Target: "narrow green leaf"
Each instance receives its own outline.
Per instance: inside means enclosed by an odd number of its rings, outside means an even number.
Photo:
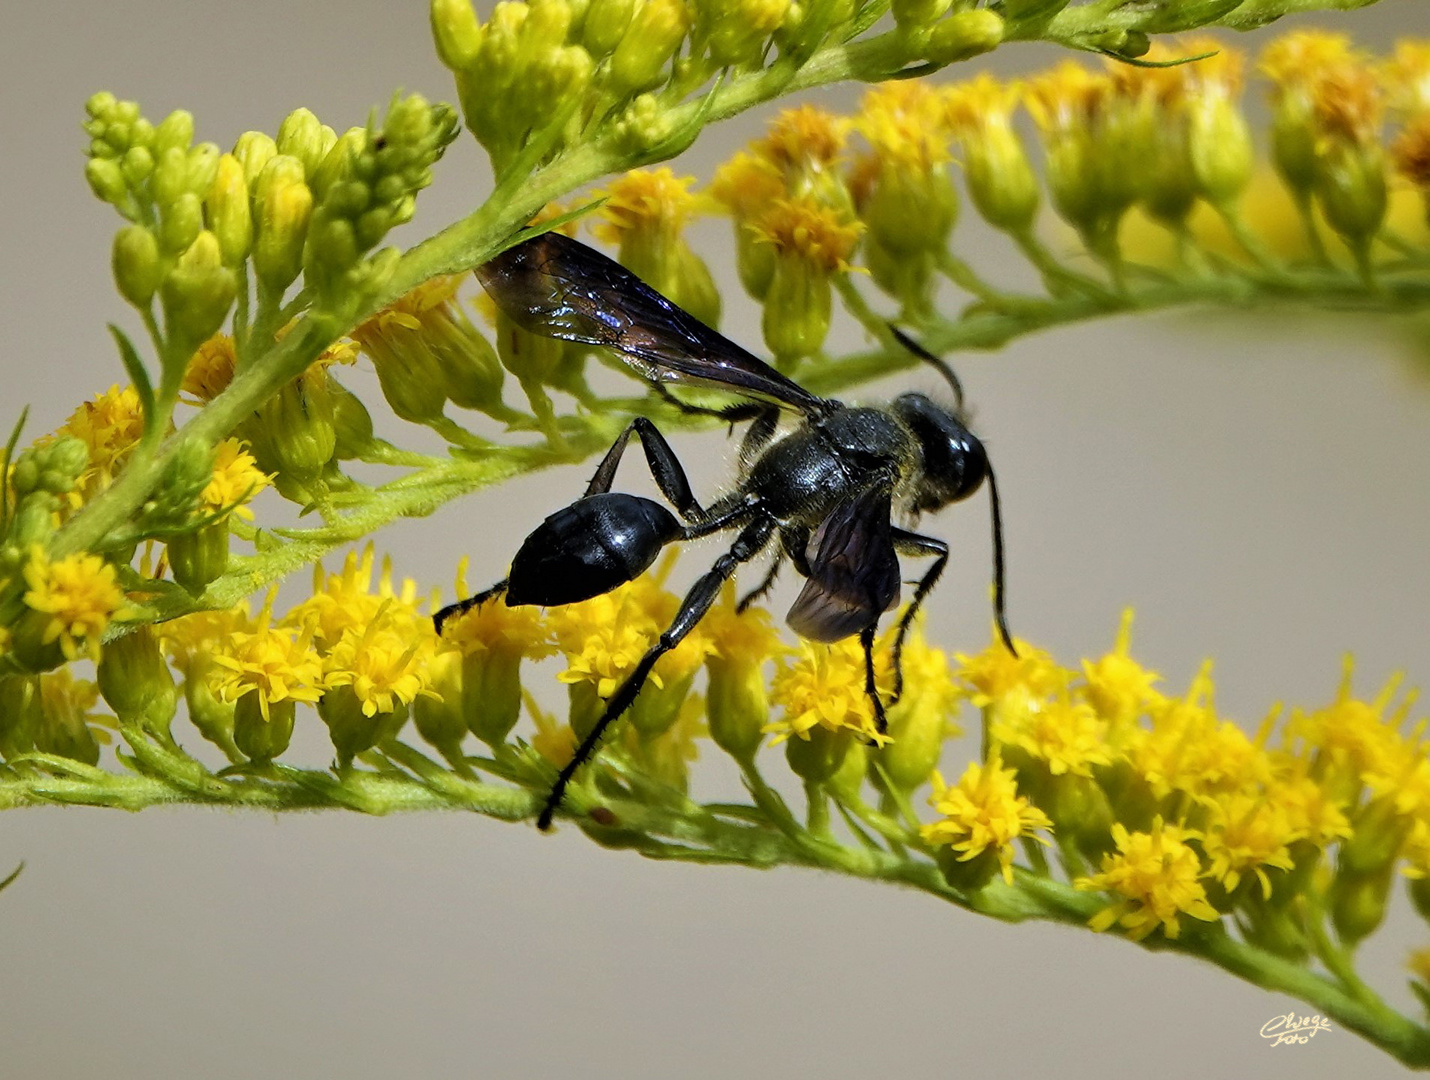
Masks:
[[[0,891],[2,891],[16,881],[21,874],[25,867],[25,863],[22,861],[17,866],[7,877],[0,881]]]
[[[140,398],[145,420],[146,435],[158,421],[156,413],[153,387],[144,364],[133,344],[124,332],[112,322],[108,327],[117,345],[125,368]]]
[[[29,406],[24,406],[4,449],[3,460],[0,460],[0,537],[4,536],[8,529],[10,515],[8,478],[10,466],[24,426],[27,421]]]

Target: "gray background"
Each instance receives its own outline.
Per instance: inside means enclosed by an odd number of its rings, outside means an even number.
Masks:
[[[1032,1074],[1189,1077],[1391,1075],[1398,1067],[1344,1030],[1273,1052],[1257,1035],[1264,1020],[1300,1006],[1192,962],[1068,929],[994,924],[893,889],[789,870],[767,873],[661,865],[595,848],[570,828],[553,837],[458,814],[368,820],[341,814],[282,818],[182,809],[131,816],[88,810],[35,810],[0,818],[0,863],[28,860],[27,874],[0,899],[0,1069],[10,1077],[163,1076],[827,1077]],[[1123,604],[1137,604],[1136,655],[1183,688],[1203,656],[1217,657],[1219,708],[1253,727],[1273,700],[1320,704],[1334,691],[1344,650],[1361,657],[1360,688],[1369,694],[1394,667],[1426,684],[1430,590],[1423,555],[1430,522],[1430,391],[1383,325],[1305,315],[1258,320],[1218,315],[1145,318],[1057,331],[959,362],[1006,492],[1013,627],[1067,660],[1106,648]],[[247,126],[274,130],[285,111],[304,103],[341,129],[400,86],[451,99],[450,83],[430,52],[424,4],[136,3],[9,4],[0,36],[0,182],[5,228],[0,246],[0,356],[6,417],[32,402],[32,433],[55,427],[79,399],[121,377],[102,323],[130,317],[111,289],[107,265],[113,217],[90,197],[81,178],[81,102],[99,87],[139,99],[153,119],[180,105],[197,113],[200,136],[227,146]],[[522,534],[579,489],[585,473],[579,467],[532,478],[383,534],[401,569],[447,580],[460,553],[496,574]],[[959,562],[937,595],[933,637],[955,649],[986,641],[987,516],[979,501],[930,523],[953,543]],[[487,186],[482,156],[464,139],[443,164],[408,239],[464,213]],[[1402,901],[1365,951],[1365,971],[1403,1005],[1403,955],[1430,935]],[[1371,11],[1325,20],[1354,27],[1372,45],[1424,24],[1423,5],[1387,0]],[[702,178],[762,121],[750,116],[707,134],[686,166]],[[728,451],[718,437],[682,439],[707,493],[726,475]],[[728,226],[715,221],[695,233],[717,267],[729,267]],[[1024,45],[997,55],[1003,71],[1053,62],[1054,50]],[[987,267],[1002,258],[965,222],[958,250]],[[737,308],[726,329],[757,344],[751,309]],[[857,94],[841,89],[815,98],[848,109]],[[711,786],[730,788],[720,763],[705,762]],[[915,376],[866,391],[871,399],[922,379]],[[321,762],[321,728],[299,744]]]

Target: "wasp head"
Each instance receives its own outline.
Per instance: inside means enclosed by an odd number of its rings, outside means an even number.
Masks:
[[[969,497],[979,488],[989,472],[988,460],[982,443],[968,429],[955,413],[920,393],[905,393],[894,401],[892,411],[914,436],[920,450],[921,462],[913,484],[912,507],[920,512],[935,511],[949,504]]]

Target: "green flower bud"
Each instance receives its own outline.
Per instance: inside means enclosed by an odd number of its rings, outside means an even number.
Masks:
[[[53,443],[35,449],[35,460],[39,468],[36,485],[40,489],[55,495],[65,495],[73,489],[80,476],[89,465],[89,449],[81,439],[67,435],[57,437]]]
[[[494,347],[458,310],[453,340],[440,340],[432,342],[436,354],[441,362],[447,397],[459,407],[476,409],[500,416],[507,411],[502,404],[501,391],[504,380],[504,371]]]
[[[595,59],[602,59],[611,54],[624,37],[634,14],[636,0],[591,0],[585,16],[581,41],[588,53]]]
[[[664,686],[657,686],[649,681],[640,691],[627,714],[627,719],[640,738],[647,741],[657,738],[670,730],[679,718],[680,712],[694,683],[695,671],[681,678],[666,678]]]
[[[923,50],[924,58],[935,64],[944,65],[960,61],[993,50],[1002,42],[1005,26],[1003,18],[996,12],[987,8],[976,8],[955,12],[932,27]]]
[[[132,210],[134,203],[120,163],[112,159],[93,157],[85,165],[85,178],[96,197],[103,201],[115,206],[126,218],[133,219],[137,212]]]
[[[232,153],[242,166],[245,182],[252,188],[265,167],[277,153],[276,142],[264,132],[249,131],[242,134],[236,142]]]
[[[1408,882],[1408,893],[1417,912],[1424,919],[1430,920],[1430,878],[1425,877],[1411,878]]]
[[[827,787],[838,800],[847,804],[859,800],[862,796],[862,789],[868,773],[868,767],[871,754],[869,747],[861,741],[851,741],[839,767],[828,782]]]
[[[66,660],[60,642],[54,639],[46,640],[52,619],[51,615],[26,608],[24,613],[14,625],[10,645],[11,657],[21,670],[28,673],[37,673],[52,670],[62,665]]]
[[[88,694],[78,697],[76,683],[67,670],[40,677],[38,681],[44,720],[34,729],[35,749],[43,753],[52,754],[93,765],[99,761],[99,745],[88,723]]]
[[[316,479],[324,467],[333,457],[336,447],[336,436],[333,399],[329,391],[329,380],[325,370],[311,370],[291,381],[258,409],[243,426],[262,470],[277,472],[280,480],[285,478],[306,484]]]
[[[54,531],[54,519],[59,506],[58,499],[48,493],[38,492],[22,500],[10,525],[9,539],[11,544],[26,552],[30,546],[37,543],[43,544]]]
[[[162,209],[189,190],[189,164],[187,154],[178,148],[171,147],[164,152],[155,156],[155,167],[150,179],[149,188],[155,203]]]
[[[444,65],[455,72],[465,70],[475,65],[482,41],[482,28],[470,0],[431,0],[429,14],[432,33],[439,57]]]
[[[1339,855],[1338,871],[1354,876],[1373,874],[1393,865],[1409,833],[1411,823],[1396,810],[1394,797],[1383,796],[1370,801],[1355,817],[1352,836],[1341,844]]]
[[[762,240],[752,228],[744,224],[736,224],[736,267],[740,282],[750,296],[758,301],[763,301],[773,277],[777,257],[773,247]]]
[[[249,192],[243,173],[243,166],[234,155],[226,154],[219,159],[214,180],[207,193],[205,202],[209,224],[219,242],[223,263],[236,267],[246,259],[253,241],[253,228]]]
[[[1159,123],[1154,120],[1148,126],[1145,158],[1147,165],[1143,175],[1141,200],[1148,213],[1160,221],[1175,227],[1186,220],[1198,198],[1198,171],[1195,167],[1185,126],[1172,122]],[[1233,200],[1239,192],[1233,173],[1224,167],[1232,159],[1226,158],[1219,161],[1207,160],[1203,166],[1208,178],[1204,192],[1215,188],[1225,193],[1223,205]]]
[[[130,225],[116,233],[111,256],[112,269],[120,294],[133,305],[142,309],[147,308],[164,278],[166,269],[160,254],[158,241],[150,229],[139,225]]]
[[[35,750],[35,736],[45,723],[38,677],[29,675],[0,675],[0,755],[7,760]]]
[[[689,29],[689,14],[682,0],[643,0],[611,57],[607,74],[609,89],[615,97],[624,98],[652,89],[664,82],[666,65],[677,52]]]
[[[819,352],[828,333],[832,310],[832,288],[828,277],[811,271],[797,259],[779,258],[776,264],[764,301],[762,324],[764,340],[779,366],[787,370],[799,361]]]
[[[939,762],[947,729],[946,706],[942,699],[924,702],[907,695],[888,713],[890,742],[877,751],[875,757],[894,786],[901,792],[910,793],[925,783]]]
[[[167,328],[185,345],[177,351],[185,357],[218,330],[234,301],[237,291],[237,280],[233,270],[223,265],[218,239],[206,229],[181,256],[163,283],[161,297]]]
[[[209,142],[204,142],[193,148],[187,156],[186,165],[187,179],[186,190],[203,197],[212,186],[217,173],[218,164],[221,154],[216,144]]]
[[[1234,101],[1221,94],[1203,94],[1191,102],[1188,133],[1188,146],[1193,173],[1202,192],[1213,205],[1226,206],[1240,196],[1250,181],[1255,163],[1252,139],[1246,119]]]
[[[648,93],[636,97],[622,115],[617,126],[622,140],[632,151],[647,151],[653,149],[668,140],[674,132],[674,123],[655,95]]]
[[[151,626],[140,626],[128,633],[108,640],[103,644],[97,669],[97,680],[100,692],[121,721],[138,721],[150,733],[166,736],[177,705],[178,695],[172,674],[161,653],[157,639]]]
[[[710,735],[715,743],[741,763],[751,762],[763,739],[763,728],[769,719],[769,705],[763,671],[763,663],[745,658],[728,660],[717,654],[706,659],[707,675],[706,711]]]
[[[1310,96],[1303,91],[1287,91],[1278,96],[1273,112],[1272,123],[1272,158],[1275,168],[1291,191],[1302,198],[1308,195],[1315,181],[1317,137],[1314,121],[1314,110]]]
[[[295,714],[295,702],[291,699],[269,702],[265,718],[258,690],[251,690],[240,697],[235,704],[233,722],[233,741],[239,751],[250,760],[258,762],[270,761],[283,753],[288,747],[292,736]]]
[[[353,164],[367,145],[368,135],[367,128],[353,126],[337,139],[322,160],[308,178],[308,183],[316,202],[324,202],[333,184],[353,177]],[[367,204],[365,198],[356,209],[360,209]]]
[[[337,756],[339,769],[349,769],[354,758],[397,734],[406,721],[407,707],[402,705],[392,712],[377,711],[371,715],[364,714],[362,702],[349,684],[326,690],[317,703],[318,713],[327,725]]]
[[[195,129],[193,114],[183,110],[176,110],[168,115],[154,130],[152,147],[155,153],[161,155],[172,148],[187,152],[192,143]]]
[[[1300,910],[1276,902],[1264,900],[1259,887],[1247,890],[1238,899],[1238,913],[1248,941],[1278,956],[1297,962],[1303,962],[1309,953],[1309,944]]]
[[[306,177],[311,177],[320,163],[336,141],[336,133],[324,124],[307,108],[299,108],[290,113],[282,122],[276,140],[277,154],[294,157],[302,163]]]
[[[1084,857],[1095,860],[1114,847],[1111,831],[1114,818],[1107,796],[1092,777],[1066,773],[1056,776],[1049,776],[1039,802],[1054,824],[1054,835],[1061,844],[1071,842]]]
[[[467,727],[476,737],[489,746],[496,747],[503,744],[520,717],[522,702],[520,678],[521,652],[513,649],[490,648],[465,655],[462,660],[461,673],[463,711]],[[591,700],[583,702],[583,714],[591,713],[589,723],[584,726],[587,732],[598,717],[603,704],[593,694]],[[571,696],[574,727],[578,685],[571,685]]]
[[[139,146],[128,149],[119,160],[122,173],[126,183],[131,190],[138,190],[152,176],[155,166],[154,154],[146,147]]]
[[[1380,230],[1386,215],[1388,200],[1383,151],[1377,143],[1363,146],[1336,142],[1319,157],[1316,168],[1314,188],[1327,222],[1354,247],[1368,244]]]
[[[852,743],[852,734],[847,730],[833,731],[817,724],[807,732],[808,738],[797,736],[790,738],[785,745],[787,761],[792,771],[809,783],[824,784],[834,776],[843,763]]]
[[[1004,116],[986,125],[980,132],[965,142],[965,177],[970,197],[981,216],[995,227],[1014,234],[1022,233],[1031,228],[1041,197],[1038,181],[1019,137]]]
[[[302,266],[302,259],[313,202],[311,193],[303,180],[303,166],[298,159],[283,154],[273,158],[265,165],[254,186],[254,221],[255,233],[252,256],[255,272],[261,284],[272,292],[281,294],[296,278]]]
[[[204,739],[221,749],[230,757],[236,759],[242,756],[233,740],[235,705],[224,702],[215,696],[202,669],[192,666],[183,684],[183,689],[188,718]]]
[[[428,669],[431,679],[431,687],[438,697],[420,696],[414,700],[412,710],[414,724],[422,738],[435,748],[449,761],[458,763],[463,757],[462,744],[469,730],[463,710],[462,655],[455,651],[439,652],[430,662]]]
[[[186,191],[161,207],[160,216],[159,238],[162,249],[168,254],[175,255],[183,252],[193,244],[204,227],[203,205],[199,196]]]
[[[923,170],[895,166],[891,163],[881,168],[877,182],[858,210],[868,228],[870,237],[894,255],[911,255],[944,249],[956,219],[958,204],[956,192],[946,170],[941,166]]]
[[[898,26],[927,26],[942,18],[949,10],[952,0],[892,0],[891,11]]]
[[[201,595],[209,584],[221,576],[227,570],[230,547],[230,532],[227,518],[171,537],[166,547],[168,561],[175,581],[196,597]]]
[[[946,882],[952,887],[966,894],[974,893],[982,889],[1001,873],[1001,867],[996,846],[987,847],[972,859],[961,860],[958,853],[950,847],[940,846],[935,855],[935,860]]]
[[[1375,931],[1384,920],[1393,878],[1393,864],[1389,864],[1380,870],[1365,874],[1347,874],[1338,872],[1330,892],[1332,921],[1342,942],[1352,947]]]
[[[362,401],[344,387],[335,379],[329,376],[328,387],[333,406],[333,423],[335,438],[333,457],[337,460],[349,460],[360,457],[374,447],[374,432],[372,418]]]

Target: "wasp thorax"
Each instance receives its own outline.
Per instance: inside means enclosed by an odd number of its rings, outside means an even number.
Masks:
[[[970,496],[979,488],[988,473],[988,462],[983,445],[952,412],[922,394],[910,393],[899,396],[893,404],[893,411],[915,436],[921,452],[922,467],[914,483],[913,506],[920,511],[932,511]]]

